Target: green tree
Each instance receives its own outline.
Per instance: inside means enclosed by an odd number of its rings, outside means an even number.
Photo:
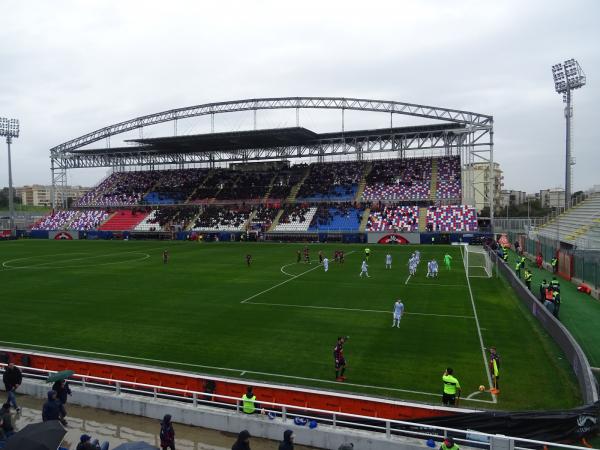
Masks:
[[[7,187],[0,189],[0,208],[4,209],[8,209],[9,205],[9,189]],[[21,203],[20,199],[18,197],[14,196],[13,197],[15,205],[17,205]]]

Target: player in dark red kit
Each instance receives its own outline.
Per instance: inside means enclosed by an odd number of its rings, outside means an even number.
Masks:
[[[310,263],[310,261],[309,250],[307,246],[305,246],[304,249],[304,259],[305,263],[311,264]]]
[[[346,367],[346,361],[343,354],[343,346],[345,342],[346,338],[342,337],[338,337],[338,339],[333,351],[336,373],[336,381],[344,382],[347,379],[344,375]]]
[[[168,263],[169,255],[168,250],[165,249],[163,252],[163,264],[167,264]]]
[[[252,255],[251,254],[247,254],[246,257],[246,261],[248,268],[251,264],[252,258]]]

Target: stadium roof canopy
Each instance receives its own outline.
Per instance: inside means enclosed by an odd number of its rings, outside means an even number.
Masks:
[[[236,152],[241,150],[260,149],[266,149],[312,145],[317,145],[333,141],[351,143],[358,138],[366,139],[372,141],[393,136],[438,136],[461,133],[465,126],[451,123],[445,124],[347,131],[343,132],[316,133],[303,127],[296,127],[202,134],[126,140],[137,145],[96,149],[81,149],[73,150],[72,154],[87,155],[98,155],[115,156],[143,152],[147,154],[161,155],[178,154]]]

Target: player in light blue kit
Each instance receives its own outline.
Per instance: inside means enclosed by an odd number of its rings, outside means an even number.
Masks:
[[[393,323],[392,327],[397,326],[398,328],[400,327],[400,323],[402,316],[404,313],[404,306],[401,300],[399,299],[395,302],[394,306],[393,315]]]
[[[432,277],[438,277],[439,267],[437,262],[434,258],[431,262],[432,266]]]
[[[385,268],[387,269],[391,269],[392,267],[392,256],[389,252],[386,256],[385,264]]]

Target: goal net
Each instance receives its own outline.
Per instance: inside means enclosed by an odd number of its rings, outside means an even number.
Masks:
[[[464,248],[463,259],[466,273],[468,277],[479,277],[488,278],[492,277],[493,267],[491,259],[488,253],[483,247],[477,246],[465,245]]]

